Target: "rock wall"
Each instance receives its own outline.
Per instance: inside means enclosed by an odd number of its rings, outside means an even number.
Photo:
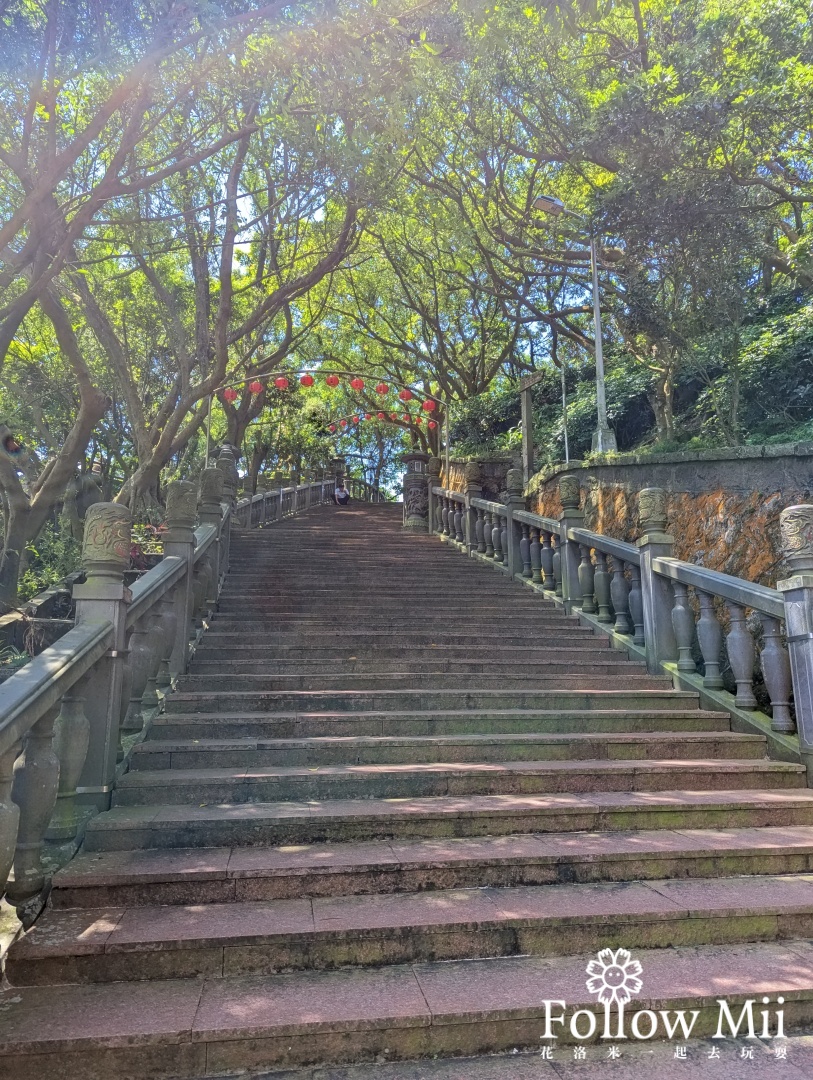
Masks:
[[[477,461],[479,466],[482,479],[483,497],[489,499],[496,500],[501,492],[505,491],[507,474],[512,465],[513,458],[509,455],[486,458],[450,459],[450,483],[447,483],[445,475],[445,462],[442,458],[443,467],[441,473],[441,482],[443,487],[458,492],[465,492],[465,466],[470,461]]]
[[[663,487],[668,493],[668,531],[675,536],[677,558],[770,586],[782,575],[779,545],[779,515],[785,507],[801,502],[813,502],[813,444],[790,446],[751,447],[666,455],[620,455],[611,462],[598,464],[576,462],[541,471],[533,477],[526,491],[532,511],[555,518],[562,512],[557,483],[562,475],[577,475],[582,488],[586,528],[621,539],[634,540],[638,535],[637,492],[646,487]]]

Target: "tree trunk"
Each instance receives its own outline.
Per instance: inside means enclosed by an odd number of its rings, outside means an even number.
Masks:
[[[29,539],[28,533],[31,516],[30,508],[18,508],[10,507],[0,564],[0,611],[6,613],[14,608],[17,603],[18,582],[23,551]]]

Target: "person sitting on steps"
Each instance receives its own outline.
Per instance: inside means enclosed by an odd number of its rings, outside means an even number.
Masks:
[[[335,489],[333,496],[334,501],[337,505],[344,506],[348,504],[350,500],[349,492],[346,490],[344,480],[338,480]]]

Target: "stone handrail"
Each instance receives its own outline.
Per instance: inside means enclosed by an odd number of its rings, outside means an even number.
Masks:
[[[640,538],[632,544],[585,529],[578,478],[564,475],[559,483],[563,512],[558,521],[528,512],[517,473],[508,472],[508,499],[503,505],[482,499],[476,463],[466,465],[467,492],[453,493],[437,484],[439,463],[430,463],[426,478],[428,531],[542,593],[613,637],[617,645],[646,660],[650,673],[669,673],[678,687],[699,690],[708,707],[732,710],[748,728],[767,732],[773,752],[804,761],[813,786],[813,506],[792,507],[783,512],[781,523],[784,550],[793,575],[773,589],[673,558],[673,538],[666,531],[665,494],[658,488],[639,492]]]
[[[236,502],[237,471],[230,451],[225,448],[215,468],[203,470],[198,491],[191,483],[176,481],[167,488],[167,522],[162,560],[127,589],[123,578],[129,562],[131,519],[126,507],[104,502],[90,507],[85,524],[82,561],[86,572],[86,583],[75,586],[76,622],[74,628],[0,685],[0,889],[27,919],[41,907],[48,887],[43,852],[49,846],[48,866],[66,860],[76,849],[89,816],[108,807],[116,778],[127,766],[127,752],[145,733],[176,678],[187,671],[189,660],[215,606],[228,567],[232,526],[258,527],[331,500],[333,479],[265,493]],[[366,484],[359,491],[376,491]]]

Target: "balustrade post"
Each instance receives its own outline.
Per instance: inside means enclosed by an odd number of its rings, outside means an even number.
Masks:
[[[582,603],[582,594],[579,579],[580,552],[578,543],[568,538],[568,532],[572,529],[584,527],[584,514],[580,507],[580,484],[577,476],[565,475],[559,479],[559,490],[563,511],[559,519],[560,526],[558,552],[560,559],[561,587],[565,610],[570,613]]]
[[[756,708],[757,704],[752,688],[754,675],[755,649],[753,638],[746,624],[745,608],[732,602],[727,602],[730,621],[730,629],[726,639],[730,665],[736,681],[736,694],[735,703],[738,707],[750,710]]]
[[[493,542],[493,519],[494,515],[489,510],[484,510],[484,523],[483,532],[485,544],[485,554],[487,558],[493,558],[495,553]]]
[[[677,669],[681,671],[695,672],[696,668],[692,653],[695,627],[694,620],[694,615],[689,602],[687,586],[677,581],[672,583],[673,595],[672,622],[678,653]]]
[[[506,481],[507,496],[506,553],[509,577],[513,579],[516,574],[524,574],[525,560],[522,545],[522,530],[515,521],[514,516],[515,511],[524,511],[526,507],[526,502],[523,491],[522,473],[520,469],[513,468],[508,470]]]
[[[596,562],[593,577],[595,596],[595,603],[597,610],[597,617],[600,622],[609,623],[613,622],[613,616],[611,612],[611,591],[610,576],[607,566],[607,555],[596,548],[595,555]]]
[[[522,568],[522,578],[531,579],[533,575],[531,561],[530,542],[530,528],[527,524],[521,523],[521,533],[519,541],[519,549]]]
[[[639,519],[641,534],[636,544],[640,552],[641,593],[647,669],[652,674],[661,673],[661,663],[674,662],[677,658],[677,648],[672,621],[673,596],[669,582],[655,573],[652,565],[655,558],[673,556],[674,538],[666,532],[666,493],[660,488],[646,488],[639,493]]]
[[[471,461],[466,463],[464,469],[466,504],[465,541],[469,556],[474,551],[485,551],[482,525],[482,512],[471,507],[471,500],[475,498],[482,499],[482,488],[480,468],[477,462]]]
[[[218,535],[210,550],[212,557],[212,563],[214,582],[214,595],[206,600],[212,600],[213,607],[216,602],[222,573],[222,545],[220,533],[223,517],[221,502],[224,496],[224,482],[223,473],[217,469],[204,469],[200,475],[198,505],[198,519],[201,525],[212,524],[218,531]],[[265,521],[265,495],[263,491],[262,513],[261,520]]]
[[[427,475],[426,479],[427,489],[427,527],[430,535],[437,533],[439,529],[438,516],[438,506],[436,497],[433,493],[433,489],[440,486],[441,460],[436,457],[430,457],[427,463]]]
[[[722,629],[716,614],[713,596],[696,589],[700,610],[700,617],[697,624],[697,635],[705,666],[704,686],[710,689],[723,689],[723,680],[720,670],[720,664],[722,640]]]
[[[22,746],[18,741],[0,754],[0,898],[4,891],[13,862],[19,823],[19,808],[12,798],[12,788],[14,775],[13,766]]]
[[[541,539],[540,556],[540,568],[543,587],[547,590],[555,592],[557,587],[556,575],[554,567],[555,554],[553,544],[554,535],[546,530],[538,530]]]
[[[551,534],[551,563],[554,585],[554,592],[557,597],[563,597],[562,564],[562,542],[559,534]],[[545,553],[543,549],[543,559]]]
[[[111,648],[94,666],[83,681],[85,715],[88,722],[87,752],[76,790],[82,804],[89,804],[101,810],[109,807],[119,744],[119,731],[128,683],[126,676],[126,616],[131,594],[124,584],[123,575],[128,565],[131,539],[131,517],[126,507],[111,503],[97,503],[87,511],[83,540],[82,564],[86,572],[86,583],[74,586],[73,595],[76,605],[76,623],[110,622],[113,627]]]
[[[493,557],[495,562],[502,563],[505,561],[502,544],[502,516],[497,512],[493,512],[491,516],[492,522],[492,535]]]
[[[761,614],[764,643],[761,653],[761,664],[764,680],[771,700],[772,716],[771,728],[775,731],[791,734],[797,730],[790,711],[790,696],[792,689],[792,683],[789,656],[783,645],[779,619]]]
[[[581,610],[587,613],[595,613],[597,609],[594,597],[594,580],[595,569],[592,559],[591,546],[579,544],[580,562],[578,569],[578,574],[582,598]]]
[[[629,608],[629,601],[630,589],[624,573],[624,561],[617,557],[611,557],[613,572],[610,587],[612,604],[615,614],[614,632],[623,635],[628,635],[632,633],[632,629]]]
[[[630,615],[634,629],[633,645],[643,646],[645,642],[643,619],[643,608],[640,567],[634,563],[629,563],[630,577],[630,589],[628,601]]]
[[[164,541],[164,552],[168,555],[178,556],[185,564],[186,570],[175,591],[175,611],[177,620],[174,644],[170,661],[170,668],[173,678],[187,671],[189,656],[189,628],[193,612],[194,590],[194,576],[193,558],[195,542],[194,533],[197,511],[195,486],[185,481],[173,481],[167,487],[167,528]],[[224,477],[224,491],[227,482]]]
[[[82,812],[77,803],[76,792],[85,762],[89,745],[90,725],[85,709],[85,704],[89,680],[87,675],[81,679],[63,696],[60,711],[55,724],[54,750],[59,762],[59,776],[58,791],[53,813],[45,835],[46,841],[59,842],[74,840],[82,819]],[[0,867],[0,881],[2,881],[2,867]]]
[[[52,814],[58,791],[59,773],[59,761],[54,750],[54,725],[59,709],[58,704],[48,709],[32,727],[25,739],[23,753],[15,763],[11,798],[20,810],[14,859],[14,881],[7,884],[6,893],[9,900],[19,907],[27,900],[39,894],[45,886],[45,873],[41,858],[46,829]]]

